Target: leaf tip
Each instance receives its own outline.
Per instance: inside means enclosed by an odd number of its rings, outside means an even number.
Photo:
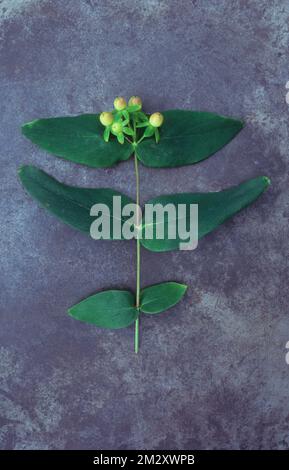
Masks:
[[[187,285],[183,284],[179,284],[179,285],[181,292],[181,298],[186,294],[188,287]]]
[[[240,131],[244,128],[246,124],[245,120],[241,119],[239,119],[235,118],[234,121],[235,121],[235,125],[238,130],[239,131]]]
[[[32,170],[37,170],[37,168],[32,165],[26,164],[25,164],[21,165],[21,166],[17,168],[17,173],[20,178],[25,172],[27,175],[27,171]]]
[[[24,135],[25,135],[26,131],[30,129],[36,121],[34,120],[35,121],[28,122],[21,125],[21,130]]]
[[[21,165],[21,166],[17,168],[17,171],[18,175],[22,175],[21,174],[24,170],[25,169],[25,165]]]
[[[20,179],[21,181],[23,176],[25,177],[25,173],[26,171],[30,166],[31,165],[26,165],[24,164],[17,168],[17,172],[18,176]]]
[[[74,307],[71,307],[67,309],[67,314],[72,317],[73,317],[73,312],[72,314],[73,308]]]
[[[271,185],[271,181],[269,177],[265,176],[262,177],[262,178],[265,185],[267,187]]]

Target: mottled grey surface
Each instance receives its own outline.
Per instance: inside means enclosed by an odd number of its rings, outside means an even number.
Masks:
[[[1,206],[0,248],[1,254],[0,379],[0,440],[2,449],[287,449],[289,445],[289,368],[285,362],[285,342],[289,340],[288,243],[289,231],[288,130],[289,108],[285,101],[285,85],[289,77],[288,41],[289,7],[287,0],[210,0],[66,0],[0,0]],[[38,149],[22,137],[18,129],[21,123],[40,117],[92,112],[111,107],[114,95],[142,95],[147,111],[177,108],[201,109],[244,118],[248,125],[228,146],[211,158],[198,165],[170,170],[155,170],[141,167],[141,200],[166,192],[221,189],[261,174],[271,176],[273,186],[252,206],[203,240],[196,251],[157,254],[142,250],[142,286],[170,279],[185,282],[190,286],[184,301],[169,312],[141,320],[141,348],[138,357],[133,352],[133,328],[105,332],[67,317],[66,308],[97,290],[112,287],[135,287],[135,247],[133,242],[96,242],[62,224],[37,206],[24,192],[17,181],[16,170],[21,163],[33,163],[65,182],[87,186],[111,186],[133,196],[135,188],[132,160],[110,169],[93,170],[58,159]]]

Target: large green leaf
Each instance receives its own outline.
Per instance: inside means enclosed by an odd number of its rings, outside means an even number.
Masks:
[[[146,288],[141,291],[140,304],[140,310],[145,313],[152,314],[160,313],[177,304],[181,299],[186,292],[187,286],[185,285],[174,282],[164,282],[166,283],[157,284]]]
[[[216,152],[229,142],[244,126],[242,121],[206,112],[175,110],[163,111],[164,123],[160,130],[160,140],[157,144],[154,139],[144,139],[137,147],[137,156],[145,166],[160,168],[163,167],[176,167],[196,163],[205,159]]]
[[[198,240],[212,231],[229,218],[247,206],[260,196],[270,183],[270,181],[267,177],[261,176],[250,180],[239,185],[220,192],[202,193],[188,193],[168,195],[164,195],[150,200],[146,204],[159,204],[163,207],[170,203],[176,206],[176,224],[179,218],[178,204],[186,204],[187,226],[189,228],[189,204],[198,204]],[[144,213],[141,244],[146,248],[150,250],[159,252],[179,249],[179,245],[182,240],[177,236],[175,239],[168,239],[168,218],[166,217],[163,224],[160,220],[153,222],[153,239],[145,239],[145,227],[147,223]],[[157,239],[156,226],[162,224],[164,228],[165,239]]]
[[[99,114],[86,114],[72,117],[61,117],[35,120],[22,126],[22,131],[25,136],[40,147],[51,153],[68,160],[93,167],[109,167],[120,161],[128,159],[133,152],[133,147],[126,141],[122,146],[118,143],[116,138],[112,137],[109,142],[105,142],[103,138],[104,129],[99,120]]]
[[[135,305],[135,298],[131,292],[123,290],[107,290],[91,296],[70,308],[67,312],[75,319],[90,323],[102,328],[116,329],[127,327],[135,321],[138,316],[138,311]]]
[[[92,188],[82,188],[69,186],[59,182],[43,171],[33,166],[28,165],[20,167],[18,171],[21,182],[30,195],[40,203],[40,205],[59,218],[65,223],[85,233],[90,234],[90,228],[94,219],[90,214],[91,207],[97,203],[106,204],[110,210],[110,214],[111,238],[113,238],[112,228],[113,216],[113,196],[121,196],[121,206],[133,202],[129,197],[111,189],[107,188],[94,189]],[[121,216],[121,225],[129,218]]]

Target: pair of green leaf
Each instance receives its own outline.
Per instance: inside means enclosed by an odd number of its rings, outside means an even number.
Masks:
[[[93,167],[109,167],[118,162],[126,160],[136,151],[137,156],[144,165],[157,168],[166,167],[176,167],[196,163],[208,157],[217,151],[230,141],[243,127],[242,121],[206,112],[176,110],[164,111],[164,123],[160,130],[161,138],[157,144],[154,139],[146,139],[139,143],[136,147],[126,141],[120,146],[115,138],[105,142],[103,138],[103,128],[99,121],[99,114],[88,114],[72,117],[62,117],[36,120],[23,125],[22,131],[25,136],[40,147],[53,154],[68,160]]]
[[[90,214],[91,207],[97,203],[105,204],[110,208],[111,228],[113,224],[113,196],[121,196],[121,206],[133,202],[129,197],[111,189],[107,188],[94,189],[68,186],[59,182],[41,170],[33,166],[24,166],[19,169],[19,176],[22,183],[31,196],[35,199],[46,209],[67,224],[90,235],[90,229],[93,219]],[[191,204],[198,204],[198,235],[199,239],[212,231],[226,220],[258,198],[269,185],[269,178],[260,176],[220,192],[198,193],[186,193],[161,196],[147,201],[151,204],[159,204],[164,208],[168,203],[176,205],[176,218],[179,218],[178,204],[184,204],[188,209]],[[145,239],[146,216],[144,212],[142,245],[149,250],[158,252],[175,250],[179,248],[180,240],[178,236],[174,239],[170,239],[166,236],[162,239],[157,239],[155,227],[153,227],[153,239]],[[167,219],[164,219],[164,234],[167,235]],[[121,225],[128,219],[121,216]],[[188,218],[191,211],[187,210]],[[111,231],[111,240],[114,235]]]
[[[187,286],[174,282],[166,282],[145,288],[141,292],[139,310],[135,305],[135,297],[130,291],[122,290],[111,290],[100,292],[91,296],[70,308],[67,312],[74,318],[85,322],[90,323],[102,328],[117,329],[126,327],[132,324],[137,318],[141,312],[149,314],[156,314],[164,311],[178,303],[186,292]]]

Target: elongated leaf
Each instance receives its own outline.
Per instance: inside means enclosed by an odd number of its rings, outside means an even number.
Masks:
[[[141,301],[140,310],[145,313],[152,314],[160,313],[177,304],[181,299],[187,290],[187,286],[185,285],[174,282],[164,282],[166,283],[157,284],[146,288],[141,291]]]
[[[92,189],[94,188],[82,188],[69,186],[59,182],[43,171],[33,166],[22,166],[19,170],[19,176],[23,185],[30,195],[40,203],[40,205],[56,216],[65,223],[85,233],[90,234],[90,227],[94,219],[90,214],[91,207],[97,203],[106,204],[110,210],[111,220],[111,238],[113,238],[112,229],[113,215],[113,196],[121,196],[121,207],[128,203],[134,202],[130,198],[118,192],[108,188]],[[128,217],[123,216],[120,221],[122,225]]]
[[[178,229],[179,215],[178,204],[185,204],[187,217],[186,223],[189,228],[190,218],[189,204],[198,204],[198,240],[212,231],[229,218],[250,204],[261,195],[271,182],[267,177],[262,176],[249,180],[239,185],[220,192],[202,193],[188,193],[168,195],[164,195],[153,199],[147,202],[147,204],[159,204],[163,207],[170,203],[174,205],[176,209],[176,227],[177,237],[174,239],[168,239],[168,218],[164,218],[164,222],[154,220],[153,225],[153,239],[145,239],[145,227],[147,223],[144,215],[141,244],[146,248],[152,251],[169,251],[179,249],[180,242],[185,240],[181,240],[178,234]],[[156,225],[163,225],[165,235],[164,239],[157,239]]]
[[[128,159],[133,152],[133,147],[126,140],[123,145],[119,145],[115,137],[111,137],[110,142],[105,142],[103,138],[104,129],[99,120],[99,114],[86,114],[72,117],[61,117],[35,120],[22,126],[22,131],[25,136],[40,147],[50,153],[71,161],[93,167],[109,167],[120,161]]]
[[[131,292],[123,290],[107,290],[91,296],[70,308],[68,311],[69,315],[78,320],[93,324],[102,328],[117,329],[127,327],[135,321],[138,315],[138,311],[135,306],[135,298]]]
[[[157,144],[154,139],[144,139],[137,147],[137,156],[145,166],[160,168],[163,167],[176,167],[186,165],[193,164],[205,159],[216,152],[229,142],[244,126],[242,121],[206,112],[175,110],[163,111],[164,123],[160,129],[160,140]]]

